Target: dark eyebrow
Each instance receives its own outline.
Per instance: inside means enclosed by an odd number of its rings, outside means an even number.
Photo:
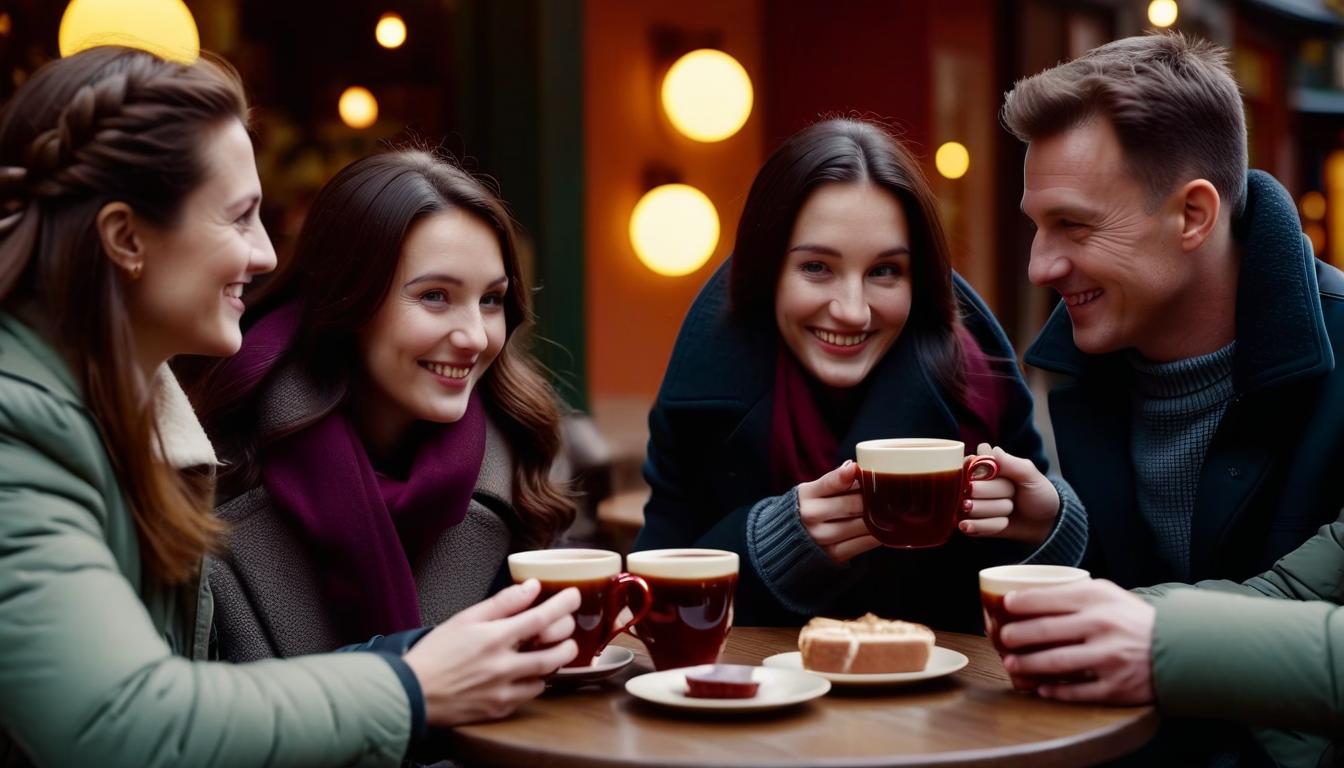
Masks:
[[[806,252],[824,256],[836,257],[837,258],[841,256],[839,252],[826,246],[805,243],[794,246],[789,249],[789,253],[797,252]],[[876,258],[889,258],[903,255],[910,256],[910,249],[906,246],[899,246],[882,251],[878,254]]]
[[[1085,207],[1073,206],[1066,204],[1050,206],[1043,213],[1044,218],[1062,218],[1084,220],[1094,219],[1097,215],[1095,211]],[[1025,217],[1032,218],[1026,211],[1024,206],[1020,204],[1019,209]]]
[[[463,285],[462,280],[446,273],[428,273],[419,276],[407,282],[404,287],[409,287],[426,282],[445,283],[457,286]],[[487,289],[491,289],[497,287],[507,284],[508,280],[507,276],[500,276],[487,285]]]

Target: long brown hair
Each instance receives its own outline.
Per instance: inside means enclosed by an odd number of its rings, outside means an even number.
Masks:
[[[106,255],[95,221],[102,206],[119,200],[156,226],[172,227],[188,194],[202,183],[207,171],[201,152],[201,136],[230,118],[246,122],[246,101],[236,72],[224,62],[204,58],[191,65],[173,64],[141,50],[101,46],[49,64],[35,73],[0,112],[0,195],[7,217],[0,221],[0,298],[7,309],[18,309],[61,352],[88,402],[134,517],[148,579],[165,584],[182,583],[194,575],[202,555],[218,541],[222,526],[211,514],[206,489],[164,462],[150,390],[137,366],[135,339],[125,302],[125,276]]]
[[[422,150],[399,150],[360,159],[338,172],[317,195],[304,222],[292,259],[260,292],[247,316],[253,324],[278,307],[298,299],[304,307],[293,344],[272,370],[296,364],[324,389],[317,395],[320,405],[282,434],[260,436],[255,431],[257,402],[266,387],[257,385],[241,395],[220,375],[221,367],[207,373],[188,390],[222,459],[231,466],[227,484],[241,491],[260,482],[260,440],[274,440],[314,422],[341,405],[360,363],[356,334],[373,318],[393,283],[406,236],[415,222],[433,213],[457,207],[476,217],[496,233],[510,287],[503,298],[508,336],[503,348],[482,379],[485,407],[509,443],[515,464],[513,490],[518,538],[526,548],[547,546],[573,520],[574,506],[548,476],[560,446],[557,398],[519,335],[533,321],[519,259],[515,223],[499,196],[480,180],[451,163]]]
[[[830,183],[871,183],[887,191],[899,202],[909,223],[913,290],[910,317],[901,335],[911,338],[920,367],[961,405],[966,403],[964,355],[957,331],[960,323],[952,279],[950,251],[934,195],[917,161],[902,143],[877,123],[848,118],[834,118],[809,126],[790,137],[767,159],[751,186],[738,226],[730,274],[729,289],[733,313],[739,321],[760,327],[774,327],[775,297],[789,242],[800,209],[819,186]]]

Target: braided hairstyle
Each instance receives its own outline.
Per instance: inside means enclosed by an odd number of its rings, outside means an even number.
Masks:
[[[156,227],[173,227],[185,199],[206,179],[201,137],[229,120],[247,121],[246,101],[236,72],[224,62],[204,57],[191,65],[173,64],[141,50],[110,46],[91,49],[48,64],[36,72],[0,111],[0,307],[20,314],[51,342],[68,364],[92,412],[134,516],[146,578],[165,585],[183,583],[195,575],[201,556],[218,542],[222,526],[211,514],[208,487],[164,464],[150,384],[137,367],[135,339],[126,308],[125,285],[128,278],[106,254],[95,221],[101,208],[119,201]]]

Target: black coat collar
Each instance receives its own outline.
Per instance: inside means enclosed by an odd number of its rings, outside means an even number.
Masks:
[[[729,442],[761,453],[769,438],[770,419],[769,406],[774,384],[779,335],[773,325],[746,326],[731,316],[727,288],[730,261],[725,261],[701,290],[682,325],[660,394],[660,405],[672,409],[719,410],[732,413],[734,427],[729,434]],[[915,358],[915,346],[903,337],[897,341],[872,372],[865,396],[847,433],[841,438],[839,460],[853,457],[854,445],[863,440],[900,435],[958,438],[958,423],[952,407]],[[955,283],[964,308],[974,316],[966,322],[991,354],[998,354],[999,339],[983,340],[979,321],[986,309],[958,276]]]

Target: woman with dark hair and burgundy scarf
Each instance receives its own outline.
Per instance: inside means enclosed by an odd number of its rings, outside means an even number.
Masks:
[[[833,118],[791,136],[766,162],[752,185],[739,225],[733,257],[705,285],[684,322],[650,421],[651,436],[644,473],[653,491],[635,549],[695,546],[734,550],[744,557],[735,610],[738,625],[798,624],[817,614],[848,616],[867,611],[953,630],[980,631],[977,573],[981,567],[1014,562],[1077,564],[1088,537],[1085,513],[1064,481],[1046,478],[1047,462],[1032,420],[1032,402],[1009,341],[981,299],[953,270],[935,199],[915,159],[878,124]],[[975,482],[960,533],[942,547],[918,550],[883,549],[864,527],[854,456],[859,441],[895,437],[949,438],[998,458],[999,478]]]
[[[363,646],[402,652],[431,626],[484,599],[495,589],[508,551],[545,547],[573,520],[573,506],[547,476],[559,448],[557,399],[516,333],[531,320],[512,220],[498,196],[471,174],[426,152],[395,151],[359,160],[338,173],[315,197],[290,262],[260,294],[239,353],[213,368],[189,391],[223,463],[216,513],[231,526],[228,554],[209,563],[221,656],[234,661],[326,651],[381,635]]]

